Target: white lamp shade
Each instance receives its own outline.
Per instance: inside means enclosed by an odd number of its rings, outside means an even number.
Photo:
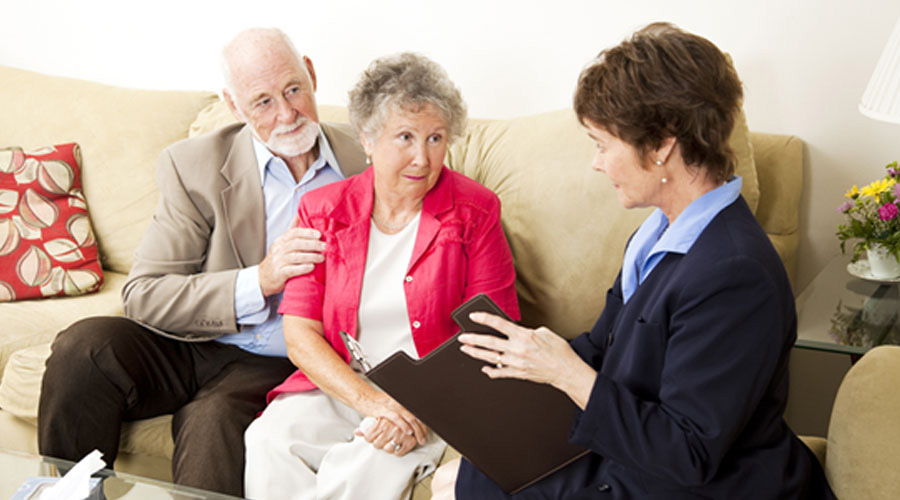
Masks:
[[[859,107],[861,113],[873,119],[889,122],[900,123],[900,20],[899,18],[863,94]]]

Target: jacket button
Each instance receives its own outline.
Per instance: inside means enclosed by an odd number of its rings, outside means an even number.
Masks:
[[[421,325],[422,324],[418,321],[413,321],[412,326],[415,328],[419,328]]]
[[[614,340],[614,334],[611,330],[608,335],[607,342],[607,347],[609,347],[613,344]]]
[[[598,492],[608,492],[611,490],[611,486],[609,484],[603,483],[605,484],[600,484],[597,488]]]
[[[408,283],[413,281],[413,277],[410,275],[409,275],[405,277],[405,281]]]

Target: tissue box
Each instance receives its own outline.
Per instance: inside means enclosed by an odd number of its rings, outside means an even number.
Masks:
[[[28,477],[21,486],[9,500],[36,500],[40,498],[41,490],[45,490],[61,479],[57,477]],[[105,500],[101,484],[102,478],[91,477],[91,493],[87,500]]]

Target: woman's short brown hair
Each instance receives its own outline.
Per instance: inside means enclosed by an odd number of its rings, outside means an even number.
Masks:
[[[742,97],[741,83],[729,59],[709,40],[682,30],[668,23],[653,23],[636,32],[631,38],[612,48],[604,50],[580,75],[574,98],[574,109],[582,125],[587,120],[635,147],[643,158],[646,153],[659,148],[666,137],[675,137],[687,166],[705,167],[707,177],[717,182],[727,181],[734,173],[733,153],[728,142]]]

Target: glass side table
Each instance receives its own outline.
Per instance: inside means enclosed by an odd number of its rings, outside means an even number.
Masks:
[[[94,475],[103,478],[102,485],[104,496],[107,500],[125,499],[130,500],[170,499],[175,500],[239,500],[235,497],[174,484],[106,469],[103,469]],[[75,463],[63,460],[24,453],[0,448],[0,499],[10,498],[28,477],[36,476],[59,477]]]
[[[850,261],[849,256],[839,256],[831,261],[796,299],[798,319],[798,336],[795,347],[848,354],[855,360],[873,347],[885,344],[900,344],[900,289],[898,283],[865,280],[851,275],[847,268]]]

